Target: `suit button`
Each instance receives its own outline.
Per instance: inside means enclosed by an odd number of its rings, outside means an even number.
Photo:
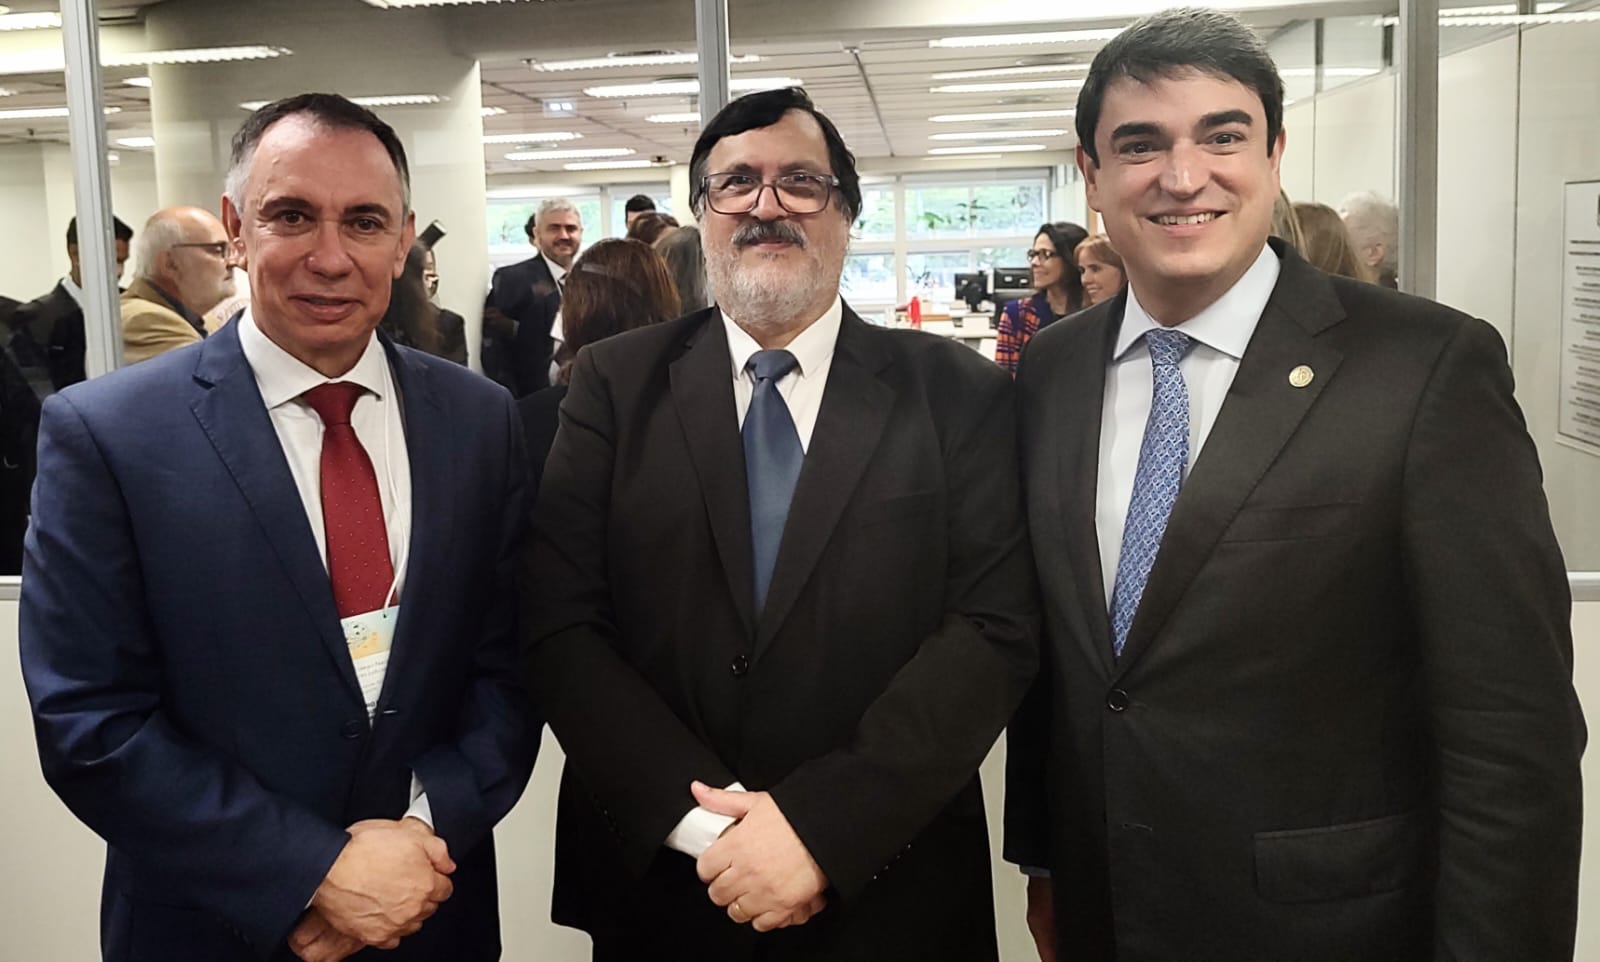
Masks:
[[[733,660],[730,666],[731,673],[736,677],[742,677],[748,672],[750,665],[748,656],[743,653],[739,653]]]
[[[1107,696],[1106,704],[1109,710],[1116,712],[1121,712],[1127,709],[1132,702],[1129,696],[1123,689],[1112,689]]]
[[[360,737],[364,728],[361,722],[357,720],[347,720],[341,727],[340,732],[343,737],[347,739],[354,739]]]

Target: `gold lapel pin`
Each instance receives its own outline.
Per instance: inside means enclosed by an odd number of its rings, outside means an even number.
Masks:
[[[1310,385],[1314,379],[1314,372],[1311,367],[1304,365],[1296,366],[1290,373],[1288,380],[1291,385],[1296,388],[1304,388]]]

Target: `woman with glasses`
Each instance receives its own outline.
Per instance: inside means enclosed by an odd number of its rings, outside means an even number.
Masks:
[[[1029,298],[1012,301],[1005,305],[998,325],[995,361],[1014,376],[1023,348],[1036,332],[1058,319],[1082,309],[1086,304],[1074,255],[1076,247],[1088,234],[1082,226],[1068,222],[1055,222],[1042,225],[1027,256],[1036,293]]]

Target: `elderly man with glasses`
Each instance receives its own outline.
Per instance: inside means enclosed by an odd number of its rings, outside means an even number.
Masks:
[[[861,196],[853,158],[834,127],[799,89],[756,93],[731,103],[707,125],[691,157],[691,198],[703,235],[715,307],[586,347],[579,355],[542,485],[524,588],[524,670],[568,756],[558,825],[554,920],[590,932],[596,960],[653,958],[670,945],[706,958],[983,960],[996,958],[987,835],[976,771],[1036,670],[1035,602],[1020,509],[1010,378],[972,351],[940,337],[868,326],[840,299],[840,278]]]
[[[185,206],[162,209],[150,217],[136,243],[136,278],[121,297],[124,364],[132,364],[199,341],[220,324],[205,315],[234,293],[232,260],[224,226],[215,216],[202,208]]]

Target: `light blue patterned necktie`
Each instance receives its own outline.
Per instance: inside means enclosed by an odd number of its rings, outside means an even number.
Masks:
[[[1144,431],[1129,509],[1125,521],[1112,599],[1113,650],[1117,658],[1121,655],[1177,497],[1188,458],[1189,426],[1189,396],[1178,364],[1192,342],[1186,334],[1167,328],[1154,328],[1144,334],[1153,366],[1154,383],[1151,409]]]
[[[745,366],[754,377],[754,387],[742,430],[750,510],[754,573],[754,606],[758,616],[764,607],[789,509],[805,455],[792,416],[776,384],[799,365],[794,355],[785,350],[761,350],[752,355]]]

